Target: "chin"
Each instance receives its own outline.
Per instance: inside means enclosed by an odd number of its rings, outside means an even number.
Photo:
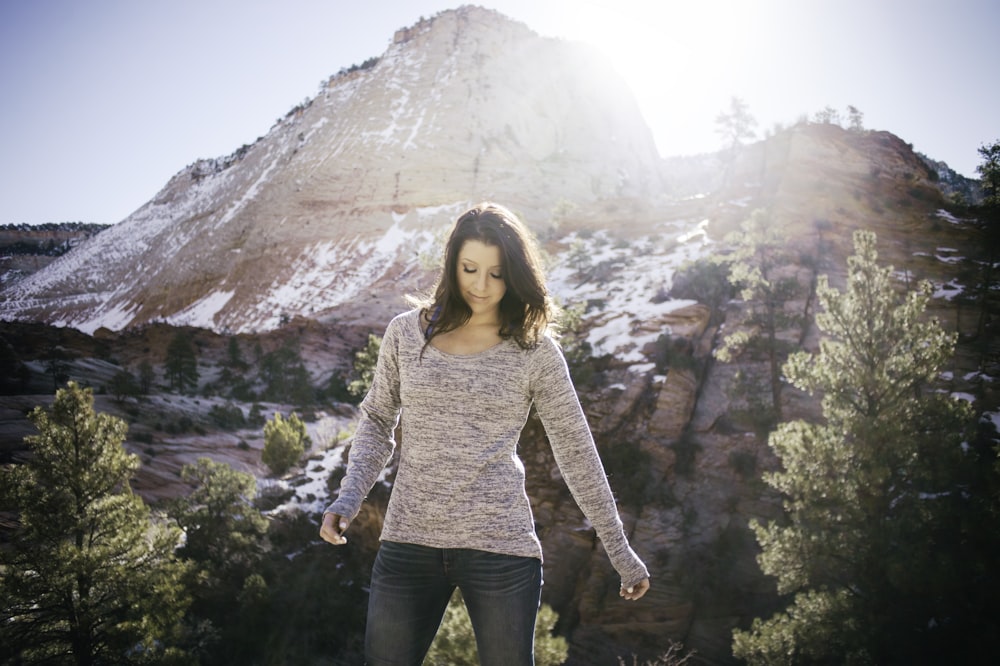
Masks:
[[[479,302],[469,302],[467,299],[466,303],[473,313],[478,314],[483,314],[499,310],[499,303],[477,301]]]

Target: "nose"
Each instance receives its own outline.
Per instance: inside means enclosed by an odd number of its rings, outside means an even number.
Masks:
[[[486,271],[480,271],[477,276],[476,283],[477,290],[481,293],[485,293],[487,285],[488,277]]]

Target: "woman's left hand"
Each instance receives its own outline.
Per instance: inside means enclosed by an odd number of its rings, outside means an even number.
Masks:
[[[351,522],[347,518],[331,513],[324,513],[320,535],[324,540],[334,545],[342,545],[347,543],[347,539],[342,535]]]
[[[623,586],[620,590],[620,596],[627,600],[631,600],[634,601],[639,599],[650,589],[650,583],[648,578],[647,578],[630,587],[626,588]]]

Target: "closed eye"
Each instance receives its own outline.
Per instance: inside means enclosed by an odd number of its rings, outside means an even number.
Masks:
[[[464,273],[471,274],[475,274],[479,269],[472,267],[466,265],[462,267]],[[491,272],[489,275],[494,279],[498,280],[502,280],[503,278],[502,274],[494,273]]]

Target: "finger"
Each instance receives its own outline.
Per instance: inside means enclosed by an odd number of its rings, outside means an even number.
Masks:
[[[628,588],[622,587],[620,590],[620,596],[627,600],[638,600],[649,590],[649,583],[648,579],[645,579],[632,586],[626,587]]]
[[[320,533],[321,538],[334,545],[342,545],[348,541],[343,535],[350,521],[344,517],[331,514],[325,514]]]
[[[650,587],[648,579],[647,579],[640,582],[635,588],[630,598],[632,600],[637,600],[643,597]]]
[[[341,535],[334,530],[325,528],[321,530],[320,534],[323,539],[329,543],[335,545],[342,545],[347,542],[346,538]]]

